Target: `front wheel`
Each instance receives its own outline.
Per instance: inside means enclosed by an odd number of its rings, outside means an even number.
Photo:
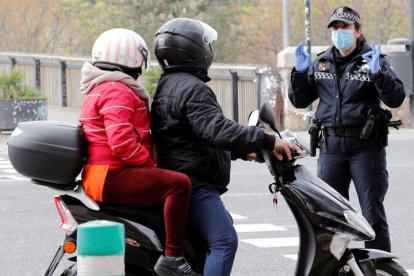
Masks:
[[[409,275],[406,271],[401,265],[396,262],[392,260],[380,260],[382,261],[377,261],[375,264],[375,268],[377,276],[409,276]]]

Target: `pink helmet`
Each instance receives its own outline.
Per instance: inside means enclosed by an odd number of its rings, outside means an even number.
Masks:
[[[141,68],[144,62],[146,69],[149,56],[148,48],[143,38],[135,32],[127,29],[119,28],[111,29],[104,32],[97,38],[93,46],[92,53],[92,60],[94,64],[105,64],[131,68]]]

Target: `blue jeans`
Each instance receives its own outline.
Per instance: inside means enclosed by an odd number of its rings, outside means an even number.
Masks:
[[[194,190],[190,201],[189,218],[189,226],[201,236],[206,242],[209,248],[205,264],[203,276],[228,276],[231,272],[238,245],[238,237],[230,217],[226,210],[218,192],[214,188],[205,187]]]

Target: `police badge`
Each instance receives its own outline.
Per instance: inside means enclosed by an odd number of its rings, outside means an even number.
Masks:
[[[324,59],[322,62],[322,59],[319,63],[318,70],[319,68],[319,71],[323,72],[327,72],[328,70],[328,65],[326,61]]]

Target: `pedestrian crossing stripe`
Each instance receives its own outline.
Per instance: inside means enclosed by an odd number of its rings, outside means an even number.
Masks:
[[[271,224],[235,224],[234,226],[236,230],[238,233],[251,232],[257,232],[276,231],[287,231],[287,229],[283,227],[278,226]]]
[[[0,158],[0,172],[10,174],[16,174],[18,175],[18,172],[14,169],[9,160],[3,159],[5,158]],[[0,181],[20,180],[25,180],[28,178],[24,178],[20,176],[13,175],[0,175]],[[3,178],[8,178],[6,179]]]
[[[289,254],[285,255],[282,255],[282,256],[292,260],[297,261],[298,257],[298,255],[296,254]]]
[[[249,218],[238,214],[232,213],[230,213],[230,214],[234,221],[235,220],[242,220],[247,219]]]
[[[241,241],[261,248],[278,247],[288,247],[299,246],[299,237],[288,237],[284,238],[268,238],[248,239],[241,239]]]
[[[297,261],[298,257],[298,255],[296,254],[287,254],[285,255],[281,255],[284,257],[290,259],[294,261]],[[414,276],[414,270],[406,270],[409,276]]]
[[[9,181],[26,180],[29,178],[20,177],[22,176],[10,175],[0,175],[0,182]]]

